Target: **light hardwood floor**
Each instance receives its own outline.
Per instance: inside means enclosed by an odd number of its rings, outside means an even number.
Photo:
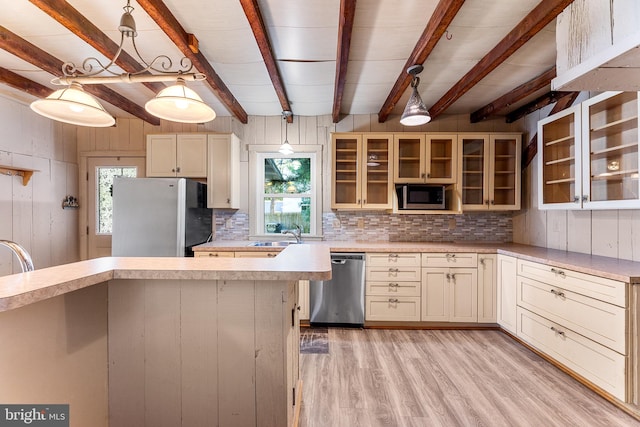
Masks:
[[[337,329],[329,328],[329,354],[301,354],[301,371],[304,387],[300,427],[449,426],[640,426],[639,422],[501,332],[493,330],[415,330]]]

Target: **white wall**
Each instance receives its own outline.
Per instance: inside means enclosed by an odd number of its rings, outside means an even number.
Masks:
[[[513,232],[514,242],[538,246],[637,261],[640,261],[640,210],[538,210],[538,171],[537,156],[523,172],[523,209],[513,215]],[[525,120],[526,135],[523,141],[529,142],[537,130],[537,121],[549,115],[552,105],[529,115]],[[586,93],[575,102],[580,102],[588,97]]]
[[[62,209],[62,199],[68,195],[78,196],[78,175],[76,145],[76,127],[57,123],[34,114],[27,105],[0,96],[0,166],[13,166],[37,169],[27,186],[23,186],[21,177],[0,175],[0,239],[12,240],[24,246],[31,253],[36,269],[78,260],[78,210]],[[0,276],[20,271],[20,266],[7,248],[0,246]]]

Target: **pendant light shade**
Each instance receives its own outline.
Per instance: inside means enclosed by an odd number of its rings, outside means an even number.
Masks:
[[[186,123],[204,123],[213,120],[216,116],[215,111],[202,101],[199,95],[194,91],[186,86],[184,80],[179,78],[176,84],[160,91],[155,98],[148,101],[145,105],[146,111],[155,116],[167,120]]]
[[[95,97],[85,92],[80,84],[76,83],[72,83],[69,87],[55,91],[46,98],[34,101],[30,106],[33,111],[41,115],[51,119],[67,123],[81,126],[102,127],[107,127],[115,125],[115,120],[104,108]]]
[[[291,111],[282,111],[283,119],[285,122],[285,140],[281,145],[278,151],[282,154],[286,155],[290,155],[294,153],[293,147],[291,145],[288,141],[288,127],[287,118],[293,115]]]
[[[420,96],[417,88],[420,80],[417,76],[423,69],[423,65],[415,65],[408,68],[407,73],[413,76],[411,84],[412,89],[412,93],[408,101],[400,120],[400,124],[407,126],[416,126],[428,123],[432,119],[425,105]]]

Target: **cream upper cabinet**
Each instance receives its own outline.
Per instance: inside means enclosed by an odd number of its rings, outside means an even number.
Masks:
[[[544,119],[538,123],[538,151],[543,154],[539,158],[539,203],[540,209],[620,209],[640,207],[639,153],[638,146],[638,92],[605,92],[567,110]]]
[[[395,159],[394,176],[394,183],[423,183],[446,184],[455,183],[457,178],[456,168],[457,164],[457,134],[422,134],[404,133],[394,135],[394,155]]]
[[[392,134],[361,134],[347,133],[343,134],[335,133],[332,137],[332,163],[333,167],[332,178],[332,209],[391,209],[393,205],[393,184],[392,175],[393,165]]]
[[[458,138],[460,155],[459,164],[462,201],[462,210],[519,210],[521,198],[521,159],[521,134],[460,134]]]
[[[226,209],[236,209],[240,208],[240,140],[235,134],[209,134],[207,138],[209,158],[208,162],[207,185],[208,193],[207,202],[209,208]]]
[[[207,134],[153,134],[147,135],[146,172],[146,176],[151,177],[182,177],[203,178],[207,176]]]
[[[498,254],[497,259],[497,298],[498,302],[497,317],[498,324],[504,329],[515,335],[517,331],[517,259],[509,256]]]

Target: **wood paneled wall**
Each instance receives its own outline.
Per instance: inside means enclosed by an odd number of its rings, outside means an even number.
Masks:
[[[640,210],[538,210],[538,171],[537,156],[523,173],[522,210],[513,214],[513,232],[514,242],[557,249],[630,260],[640,261]],[[522,141],[528,142],[537,131],[537,122],[542,118],[547,117],[551,107],[547,107],[526,117],[525,122],[526,131]],[[575,102],[582,102],[589,95],[585,93]]]
[[[37,170],[27,186],[23,186],[21,177],[0,175],[0,239],[12,240],[22,245],[31,253],[36,269],[79,260],[78,243],[78,211],[73,209],[62,209],[62,201],[68,194],[78,198],[78,173],[76,139],[76,126],[61,124],[37,115],[25,104],[0,96],[0,165],[23,167]],[[20,266],[7,248],[0,246],[0,276],[20,271]]]

